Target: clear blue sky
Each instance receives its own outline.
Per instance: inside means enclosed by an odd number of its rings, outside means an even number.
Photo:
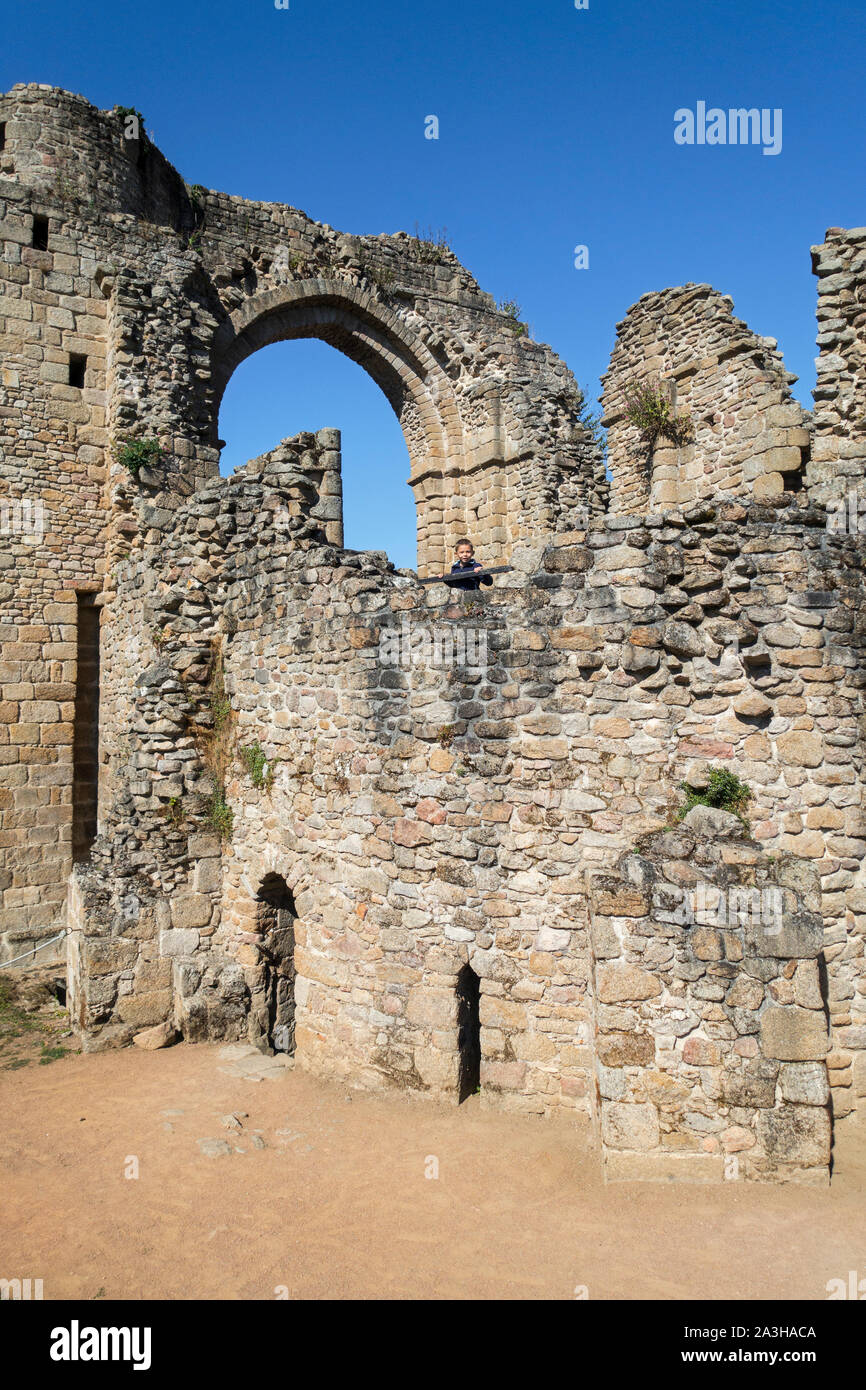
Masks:
[[[777,337],[806,406],[814,383],[815,291],[808,251],[830,225],[865,225],[863,161],[866,131],[863,73],[866,21],[864,0],[668,0],[592,0],[585,11],[570,0],[294,0],[282,11],[270,0],[140,0],[137,4],[43,1],[6,7],[0,71],[4,91],[16,81],[42,81],[80,92],[102,108],[120,104],[141,108],[160,148],[189,181],[252,198],[287,202],[342,230],[367,234],[443,226],[456,253],[491,294],[518,302],[535,338],[553,345],[594,400],[612,345],[616,322],[644,291],[705,280],[734,297],[736,313],[758,332]],[[362,370],[322,343],[278,344],[244,363],[229,386],[220,421],[228,468],[301,429],[337,426],[343,429],[347,545],[385,549],[397,564],[414,564],[414,520],[405,443],[388,404]],[[680,147],[673,142],[674,111],[701,101],[715,107],[783,108],[783,148],[777,157],[764,156],[759,147]],[[573,247],[589,246],[590,270],[573,268]],[[424,117],[439,116],[440,140],[424,139]]]

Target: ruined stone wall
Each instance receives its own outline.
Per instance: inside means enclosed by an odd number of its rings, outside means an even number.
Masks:
[[[267,944],[259,895],[276,874],[294,897],[295,1041],[299,1063],[327,1075],[457,1098],[459,972],[468,963],[480,979],[482,1102],[535,1113],[585,1112],[600,1118],[603,1144],[620,1153],[742,1154],[749,1175],[813,1177],[826,1169],[823,1120],[796,1107],[823,1111],[813,1071],[803,1100],[762,1028],[775,1009],[827,1014],[832,1115],[841,1120],[866,1091],[865,838],[862,790],[863,554],[856,527],[830,527],[825,507],[854,477],[860,429],[861,233],[832,233],[818,257],[822,333],[813,461],[808,426],[775,346],[732,318],[730,302],[703,285],[643,297],[621,327],[604,392],[615,506],[607,518],[599,452],[577,420],[581,394],[564,365],[496,307],[446,247],[404,235],[348,237],[294,209],[189,188],[146,138],[126,140],[123,117],[49,88],[22,87],[1,99],[0,210],[3,214],[0,471],[3,493],[0,847],[0,940],[5,958],[59,930],[71,861],[77,593],[93,595],[102,612],[98,839],[72,876],[68,907],[71,1009],[87,1048],[126,1043],[141,1028],[170,1021],[189,1038],[266,1038]],[[438,570],[458,532],[477,531],[515,570],[492,590],[457,601],[372,552],[343,551],[339,441],[335,430],[298,436],[221,480],[217,412],[230,373],[252,352],[279,339],[313,335],[358,360],[386,393],[405,430],[418,515],[419,565]],[[777,881],[764,853],[811,865],[821,887],[822,944],[754,957],[738,928],[706,957],[693,930],[665,936],[657,904],[630,915],[613,958],[589,931],[598,873],[628,878],[638,861],[713,886],[732,869]],[[750,785],[753,849],[675,851],[670,840],[640,841],[672,824],[683,782],[700,789],[712,764],[732,769]],[[647,473],[623,410],[630,381],[664,376],[694,434],[677,452],[658,442]],[[624,1065],[606,1095],[612,1031],[678,1040]],[[605,999],[610,962],[649,973],[660,987],[644,999]],[[158,440],[162,456],[133,476],[115,455],[124,438]],[[640,1109],[641,1147],[610,1142],[635,1116],[605,1117],[601,1102]],[[763,1083],[740,1104],[724,1087],[740,1071]],[[792,888],[791,914],[819,910],[804,880]],[[827,989],[810,990],[816,960]],[[755,1138],[731,1148],[729,1128]]]
[[[608,427],[608,459],[613,479],[611,505],[614,514],[638,514],[730,494],[766,499],[799,488],[809,449],[808,416],[790,394],[790,386],[797,378],[786,372],[775,340],[757,336],[732,314],[733,301],[704,284],[644,294],[617,329],[617,338],[603,390],[604,422]],[[652,448],[627,416],[627,396],[638,383],[659,384],[670,399],[672,411],[689,422],[690,439],[678,445],[661,436]]]
[[[481,978],[482,1096],[487,1103],[538,1113],[593,1109],[597,1042],[587,875],[611,865],[643,834],[668,824],[683,780],[700,787],[709,764],[730,766],[754,788],[750,819],[759,846],[812,863],[821,883],[836,1115],[853,1109],[864,1055],[863,830],[857,734],[862,593],[856,542],[826,535],[822,512],[729,504],[645,519],[621,518],[538,547],[509,585],[452,608],[444,594],[389,571],[384,557],[337,551],[314,520],[320,482],[298,492],[301,458],[335,453],[332,439],[304,437],[199,492],[121,570],[119,596],[143,584],[164,639],[142,682],[131,727],[142,736],[120,832],[121,860],[161,884],[149,937],[172,962],[173,991],[148,990],[90,1017],[90,1045],[131,1036],[135,1026],[172,1018],[190,1038],[239,1036],[254,1028],[263,979],[257,897],[267,876],[279,873],[296,897],[296,1046],[302,1065],[359,1082],[456,1095],[456,974],[467,961]],[[207,772],[200,756],[216,649],[234,715],[224,792],[234,821],[222,847],[206,821]],[[121,917],[85,905],[75,929],[103,952]],[[79,871],[79,883],[117,894],[117,832],[102,869]],[[274,778],[254,786],[239,751],[259,745]],[[459,632],[471,659],[482,634],[487,654],[476,670],[447,645]],[[118,648],[112,665],[133,668]],[[155,968],[144,944],[140,964]]]
[[[48,192],[31,191],[10,176],[18,142],[33,132],[23,116],[19,123],[7,119],[5,151],[0,156],[0,486],[0,758],[2,765],[0,852],[0,941],[8,958],[63,931],[65,894],[72,853],[72,758],[76,663],[76,593],[100,590],[105,524],[101,500],[105,411],[105,300],[94,283],[97,243],[82,223],[69,224]],[[48,251],[31,246],[35,213],[48,216]],[[82,386],[69,385],[69,365],[72,354],[88,359]],[[60,942],[41,957],[63,959]]]
[[[93,593],[98,607],[112,599],[115,571],[139,522],[130,515],[129,476],[114,454],[124,439],[155,439],[163,449],[159,466],[145,477],[155,524],[163,526],[177,504],[219,469],[218,406],[231,372],[249,351],[286,337],[318,335],[363,364],[387,395],[405,428],[416,500],[420,565],[437,570],[460,532],[483,529],[490,547],[506,559],[514,543],[567,524],[570,505],[602,509],[607,488],[598,451],[575,420],[581,395],[566,366],[497,308],[448,249],[404,235],[350,238],[290,207],[242,200],[188,186],[125,111],[100,112],[82,97],[40,85],[20,85],[1,97],[0,208],[3,244],[0,266],[0,528],[3,532],[0,581],[0,750],[7,772],[0,796],[0,953],[7,959],[61,931],[72,844],[73,709],[76,689],[76,593]],[[100,774],[107,801],[114,744],[123,733],[106,718]],[[74,359],[86,359],[82,384],[73,384]],[[567,505],[560,492],[565,476],[571,488]]]
[[[823,934],[819,877],[805,861],[766,855],[746,837],[737,816],[701,807],[691,810],[679,828],[646,835],[619,862],[616,873],[592,875],[590,886],[600,1138],[607,1179],[828,1181],[831,1143],[827,1057],[829,1046],[822,972]]]
[[[866,301],[866,228],[848,230],[829,228],[823,244],[812,248],[813,269],[818,278],[818,346],[812,454],[807,476],[810,494],[816,501],[825,503],[846,501],[852,493],[856,501],[842,528],[863,535],[866,500],[863,494],[863,476],[866,469]]]

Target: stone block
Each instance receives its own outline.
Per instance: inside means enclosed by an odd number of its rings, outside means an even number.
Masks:
[[[743,824],[736,815],[718,808],[696,805],[683,817],[682,826],[698,836],[709,838],[743,837],[746,833]]]
[[[604,1154],[603,1174],[605,1182],[633,1181],[648,1182],[704,1183],[724,1181],[724,1156],[699,1153],[618,1153],[609,1151]]]
[[[781,762],[790,766],[816,768],[820,766],[824,760],[823,743],[820,735],[802,731],[791,731],[778,736],[776,744]]]
[[[787,1102],[815,1106],[825,1106],[829,1099],[829,1088],[825,1066],[819,1062],[786,1063],[780,1068],[779,1080],[782,1099]]]
[[[598,1058],[605,1067],[616,1068],[627,1066],[642,1066],[651,1065],[655,1059],[655,1039],[648,1034],[628,1033],[598,1034],[596,1042]]]
[[[170,990],[136,993],[121,997],[117,1004],[117,1012],[121,1021],[126,1024],[130,1024],[142,1029],[164,1022],[169,1019],[172,1009],[172,994]]]
[[[524,1005],[495,996],[482,994],[480,1001],[480,1018],[482,1026],[500,1028],[505,1032],[523,1031],[527,1024],[527,1013]]]
[[[749,1109],[772,1109],[775,1104],[776,1081],[774,1072],[770,1074],[762,1073],[762,1069],[751,1069],[746,1071],[726,1072],[721,1075],[721,1096],[728,1105]]]
[[[720,1061],[720,1050],[716,1043],[708,1039],[693,1035],[686,1038],[683,1047],[682,1057],[685,1064],[695,1066],[717,1066]]]
[[[652,1104],[631,1104],[613,1101],[602,1101],[602,1140],[605,1145],[614,1149],[648,1151],[658,1147],[660,1134],[657,1111]]]
[[[200,893],[196,893],[172,898],[170,902],[172,927],[183,929],[200,928],[209,925],[212,913],[212,903],[210,897]]]
[[[831,1144],[831,1120],[827,1109],[795,1104],[783,1104],[776,1109],[762,1112],[757,1119],[757,1135],[770,1162],[808,1166],[819,1166],[829,1163]]]
[[[612,921],[608,918],[593,915],[591,922],[591,937],[594,958],[598,960],[616,958],[621,954],[622,946]]]
[[[602,964],[597,967],[597,993],[599,1001],[603,1003],[613,1003],[645,1000],[659,996],[662,991],[660,982],[656,977],[633,965],[619,962]]]
[[[772,912],[767,912],[766,921],[757,922],[747,921],[745,937],[759,956],[781,959],[814,959],[820,955],[824,946],[824,926],[822,917],[817,913],[802,911],[790,913],[783,910],[778,917]]]
[[[408,998],[406,1015],[408,1022],[431,1028],[447,1030],[455,1029],[457,1014],[457,1000],[455,992],[422,987],[411,991]]]
[[[761,1016],[761,1046],[765,1057],[788,1061],[811,1061],[824,1059],[830,1049],[825,1018],[822,1011],[805,1009],[795,1006],[769,1006]]]
[[[200,860],[196,863],[193,873],[193,886],[197,895],[213,893],[220,891],[222,880],[222,870],[221,859],[216,857],[210,857]]]
[[[178,1034],[172,1023],[164,1022],[134,1035],[132,1040],[134,1045],[143,1050],[158,1050],[171,1045],[177,1040]]]
[[[159,943],[160,952],[162,956],[174,957],[191,955],[198,947],[200,938],[199,930],[190,928],[182,929],[168,929],[160,932]]]

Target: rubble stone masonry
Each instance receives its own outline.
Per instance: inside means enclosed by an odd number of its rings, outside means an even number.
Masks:
[[[794,401],[777,347],[732,318],[730,301],[701,285],[645,296],[622,323],[605,385],[611,500],[599,449],[577,418],[581,396],[566,366],[497,308],[447,248],[406,236],[345,236],[293,209],[189,188],[147,139],[125,139],[125,119],[56,89],[26,85],[3,96],[0,480],[19,520],[2,537],[0,951],[5,959],[69,930],[35,959],[67,958],[72,1016],[88,1050],[118,1045],[161,1023],[192,1040],[241,1038],[294,1050],[298,1064],[349,1083],[457,1099],[466,1090],[467,966],[480,983],[481,1103],[515,1111],[591,1118],[609,1177],[827,1181],[833,1130],[866,1095],[865,825],[863,803],[863,538],[828,524],[827,505],[856,481],[862,417],[863,232],[832,232],[817,253],[822,352],[813,418]],[[339,432],[304,433],[221,478],[218,403],[236,365],[263,345],[291,336],[319,336],[363,364],[391,401],[406,435],[418,516],[419,572],[437,572],[458,532],[473,530],[514,569],[490,590],[456,596],[373,553],[343,550]],[[694,426],[690,444],[645,451],[624,409],[632,383],[662,377]],[[676,817],[683,781],[698,790],[721,764],[752,788],[747,827],[723,812]],[[133,475],[116,457],[123,439],[158,440],[162,454]],[[98,703],[98,798],[92,761]]]

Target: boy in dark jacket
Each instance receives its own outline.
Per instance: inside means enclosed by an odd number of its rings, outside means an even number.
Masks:
[[[466,579],[453,582],[450,587],[467,591],[479,590],[482,584],[491,586],[493,582],[492,576],[484,575],[479,579],[474,577],[474,572],[483,568],[474,558],[474,547],[470,540],[463,539],[456,546],[457,561],[452,565],[450,573],[454,574],[467,575]]]

